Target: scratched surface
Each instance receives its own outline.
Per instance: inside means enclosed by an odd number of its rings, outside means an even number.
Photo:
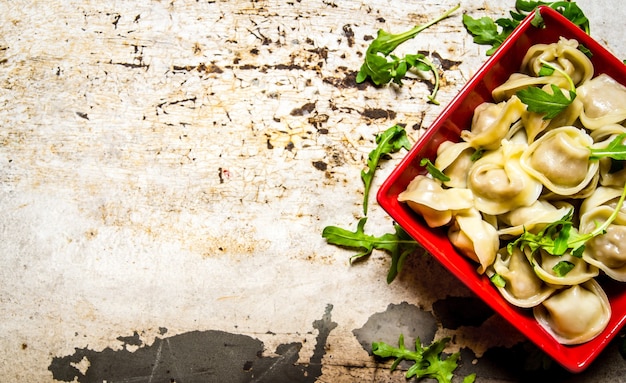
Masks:
[[[0,380],[27,382],[80,381],[145,381],[402,382],[404,377],[368,355],[368,348],[378,335],[393,343],[401,330],[423,338],[454,337],[447,352],[463,351],[462,373],[478,372],[478,382],[515,381],[492,357],[500,351],[513,358],[525,340],[497,316],[480,310],[457,323],[454,308],[472,313],[480,303],[457,281],[425,255],[415,254],[398,280],[387,286],[388,256],[376,252],[365,262],[349,266],[350,251],[327,245],[319,234],[326,225],[351,226],[362,216],[362,186],[359,176],[377,133],[396,123],[405,124],[413,142],[485,60],[484,47],[474,45],[461,24],[461,13],[502,17],[514,2],[463,1],[457,14],[422,33],[408,48],[428,52],[440,63],[443,77],[438,106],[425,103],[429,79],[381,89],[354,83],[365,49],[379,28],[398,32],[431,19],[455,5],[456,1],[162,1],[106,2],[53,0],[0,2],[0,350]],[[622,35],[625,13],[618,1],[578,1],[592,21],[592,35],[620,57],[626,58]],[[624,382],[626,364],[613,345],[600,359],[605,379]],[[390,231],[392,223],[372,200],[367,230],[374,235]],[[387,160],[375,180],[375,188],[402,154]],[[591,373],[576,378],[593,382]]]

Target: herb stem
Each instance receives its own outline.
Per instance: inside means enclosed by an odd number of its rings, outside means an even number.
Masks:
[[[543,64],[545,66],[552,69],[557,72],[561,74],[567,80],[571,90],[575,92],[576,88],[571,77],[562,69],[548,62],[543,59],[540,59],[539,62]]]
[[[396,35],[392,38],[388,40],[388,43],[395,48],[398,45],[414,37],[418,34],[424,30],[448,17],[455,11],[460,8],[460,4],[457,4],[456,6],[449,10],[433,20],[430,21],[425,24],[416,26],[413,28],[405,32]],[[383,52],[387,54],[391,52]]]
[[[608,218],[608,219],[598,226],[590,233],[579,236],[573,237],[575,238],[568,242],[569,247],[575,250],[584,245],[586,241],[596,236],[603,234],[612,223],[616,219],[620,212],[624,202],[626,198],[626,184],[617,203],[616,207]]]
[[[431,103],[437,105],[441,104],[436,100],[436,96],[439,89],[440,82],[439,71],[437,67],[429,60],[425,57],[420,60],[423,62],[430,68],[432,73],[433,73],[434,79],[434,85],[433,89],[431,93],[428,97]]]

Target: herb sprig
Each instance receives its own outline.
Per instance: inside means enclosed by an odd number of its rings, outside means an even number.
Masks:
[[[457,360],[460,356],[459,352],[453,354],[444,359],[442,357],[443,351],[450,339],[446,338],[434,342],[429,346],[424,347],[418,337],[416,340],[415,347],[415,351],[407,350],[404,341],[404,336],[401,334],[399,338],[398,347],[395,347],[383,342],[374,342],[372,345],[372,352],[376,355],[382,358],[396,358],[390,368],[393,372],[403,360],[415,362],[407,371],[405,375],[407,379],[414,377],[418,379],[427,378],[435,379],[440,383],[452,383],[453,373],[458,366]],[[463,383],[474,383],[476,375],[471,374],[464,378]]]
[[[422,25],[419,25],[405,32],[397,34],[390,33],[380,29],[377,34],[377,36],[370,44],[366,51],[364,62],[356,76],[356,82],[361,83],[370,78],[373,83],[377,85],[381,85],[393,82],[400,85],[407,72],[412,68],[415,68],[422,71],[429,71],[433,73],[435,83],[432,91],[428,98],[431,103],[438,104],[436,97],[439,86],[439,69],[423,54],[409,54],[399,58],[391,53],[400,45],[407,41],[412,39],[424,30],[441,21],[448,17],[461,6],[459,4],[436,18]]]
[[[552,94],[538,87],[531,86],[516,92],[516,96],[526,105],[528,111],[545,114],[543,119],[551,119],[555,117],[563,111],[573,102],[576,97],[576,89],[572,79],[568,74],[561,69],[549,63],[544,60],[540,60],[542,67],[540,74],[551,74],[556,71],[562,75],[567,80],[570,87],[568,90],[570,97],[566,97],[560,87],[554,84],[550,84],[552,92]]]
[[[616,160],[626,160],[626,147],[623,143],[626,138],[626,133],[622,133],[617,136],[610,142],[606,148],[590,148],[591,153],[589,159],[592,160],[598,160],[602,158],[610,158]]]
[[[602,223],[589,233],[579,233],[573,226],[573,209],[570,209],[563,218],[549,224],[536,234],[524,230],[521,236],[507,245],[507,250],[511,255],[514,248],[519,247],[521,251],[527,246],[532,253],[540,249],[552,255],[561,256],[569,250],[574,257],[581,257],[585,247],[586,242],[595,237],[604,234],[609,226],[617,217],[623,205],[626,195],[626,184],[614,210],[607,220]]]
[[[395,125],[376,136],[377,147],[368,154],[367,169],[360,172],[364,187],[363,211],[365,216],[358,221],[356,230],[352,231],[336,226],[328,226],[323,229],[322,236],[330,244],[357,250],[359,252],[349,258],[351,263],[368,256],[376,249],[388,252],[391,256],[391,264],[387,276],[387,283],[391,283],[399,273],[407,256],[416,251],[419,247],[418,243],[414,240],[399,226],[394,224],[394,232],[376,236],[366,234],[364,229],[367,221],[368,201],[373,179],[380,162],[385,155],[399,151],[403,148],[410,149],[410,144],[403,126]]]
[[[362,258],[370,255],[374,249],[386,251],[391,254],[392,262],[387,277],[387,283],[391,283],[399,273],[407,256],[416,251],[419,247],[418,243],[414,240],[398,225],[394,225],[395,233],[387,233],[380,236],[376,236],[365,234],[364,227],[368,217],[363,217],[358,222],[356,231],[352,231],[334,226],[328,226],[323,229],[322,237],[326,239],[328,243],[344,247],[358,249],[360,252],[350,257],[350,264]]]
[[[450,178],[433,164],[430,159],[426,158],[422,158],[420,161],[420,166],[425,166],[428,173],[435,179],[445,182],[450,181]]]
[[[492,55],[503,42],[528,14],[535,12],[535,17],[532,24],[537,27],[541,26],[543,22],[540,15],[536,10],[539,6],[544,5],[554,9],[560,13],[588,34],[590,33],[589,20],[575,2],[567,1],[546,2],[517,0],[515,4],[516,11],[509,11],[510,18],[501,18],[494,20],[488,17],[474,18],[465,13],[463,16],[463,23],[467,30],[473,37],[474,42],[481,45],[489,45],[492,47],[486,51],[486,55]]]
[[[369,195],[371,188],[373,179],[379,162],[382,157],[388,154],[397,152],[403,148],[407,150],[412,146],[407,138],[405,128],[399,125],[394,125],[376,136],[375,141],[377,145],[368,155],[367,168],[361,171],[361,177],[365,187],[364,189],[363,210],[364,215],[367,215]]]

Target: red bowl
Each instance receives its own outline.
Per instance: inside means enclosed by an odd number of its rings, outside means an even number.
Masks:
[[[570,39],[575,39],[590,50],[596,75],[604,72],[626,86],[626,66],[618,59],[583,31],[557,12],[547,7],[541,7],[540,11],[545,23],[545,28],[538,28],[531,25],[532,14],[522,22],[443,111],[384,182],[377,194],[378,203],[403,229],[417,241],[445,267],[493,309],[556,361],[571,372],[581,372],[593,361],[617,334],[626,321],[626,285],[610,281],[601,281],[610,301],[612,310],[612,317],[607,327],[599,336],[584,344],[569,346],[560,344],[537,323],[530,310],[517,308],[506,301],[485,275],[479,275],[476,270],[478,265],[461,254],[452,246],[444,229],[430,229],[424,221],[405,204],[398,202],[398,194],[405,190],[410,181],[418,174],[426,174],[426,170],[418,164],[423,157],[434,160],[438,146],[445,140],[460,142],[460,132],[469,127],[474,110],[481,102],[492,101],[491,91],[506,80],[511,73],[519,71],[523,57],[532,44],[557,42],[561,36]]]

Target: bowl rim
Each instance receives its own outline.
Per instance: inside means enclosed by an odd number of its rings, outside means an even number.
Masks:
[[[397,200],[397,196],[406,186],[399,185],[401,177],[411,179],[419,173],[411,165],[419,160],[418,156],[427,143],[433,141],[439,131],[451,114],[456,111],[496,64],[514,48],[518,40],[534,27],[532,22],[535,15],[531,12],[468,81],[419,138],[413,147],[384,180],[376,195],[377,201],[389,216],[447,269],[515,328],[563,367],[571,372],[578,373],[586,369],[618,333],[626,322],[626,291],[624,291],[618,303],[611,302],[612,307],[618,304],[623,310],[618,318],[614,311],[609,325],[598,337],[584,344],[572,346],[562,345],[551,336],[524,310],[515,307],[502,298],[493,300],[494,293],[500,294],[485,275],[479,276],[476,271],[477,265],[453,250],[452,258],[439,247],[441,243],[427,230],[420,230],[416,227],[415,214]],[[610,68],[615,67],[613,72],[621,76],[615,79],[626,86],[626,66],[610,52],[585,32],[555,10],[546,6],[536,8],[544,20],[546,27],[559,28],[579,41]],[[468,276],[468,270],[472,271],[475,276]],[[460,263],[458,257],[465,260]],[[619,290],[625,290],[623,284]],[[403,172],[414,173],[407,175]]]

